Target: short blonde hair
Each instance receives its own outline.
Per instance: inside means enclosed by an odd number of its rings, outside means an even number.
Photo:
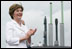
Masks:
[[[16,9],[21,8],[23,12],[24,8],[23,9],[22,5],[16,4],[12,4],[14,5],[10,6],[9,10],[9,14],[13,20],[13,14]]]

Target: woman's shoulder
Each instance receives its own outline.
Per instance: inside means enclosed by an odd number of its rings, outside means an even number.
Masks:
[[[13,24],[12,19],[10,22],[9,20],[6,24],[6,26],[12,26]]]

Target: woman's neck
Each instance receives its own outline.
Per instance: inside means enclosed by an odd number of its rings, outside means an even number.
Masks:
[[[21,19],[16,19],[14,17],[14,19],[21,27]]]

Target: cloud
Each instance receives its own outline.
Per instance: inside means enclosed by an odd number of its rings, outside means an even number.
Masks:
[[[44,14],[44,12],[40,10],[30,10],[28,11],[24,11],[24,14],[22,20],[23,18],[26,22],[27,24],[27,22],[31,24],[37,24],[41,22],[43,18]]]

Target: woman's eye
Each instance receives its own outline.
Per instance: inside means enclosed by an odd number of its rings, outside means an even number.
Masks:
[[[19,10],[15,10],[18,12],[19,12]]]
[[[21,12],[23,11],[21,10],[20,10]]]
[[[16,10],[16,12],[22,12],[22,10]]]

